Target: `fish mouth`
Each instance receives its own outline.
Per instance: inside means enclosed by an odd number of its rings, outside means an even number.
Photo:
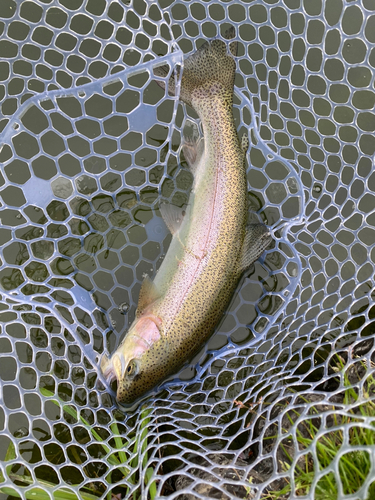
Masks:
[[[113,362],[113,358],[109,359],[106,355],[103,355],[103,356],[100,363],[100,368],[102,372],[107,384],[113,392],[114,391],[117,395],[118,378]]]
[[[108,374],[105,374],[105,376],[107,383],[109,387],[116,395],[117,397],[118,387],[118,378],[113,368]]]
[[[101,360],[100,367],[108,387],[116,394],[117,401],[119,401],[119,389],[125,385],[139,379],[140,362],[135,357],[128,360],[120,353],[116,352],[109,360],[105,354]],[[138,338],[143,341],[141,337]]]

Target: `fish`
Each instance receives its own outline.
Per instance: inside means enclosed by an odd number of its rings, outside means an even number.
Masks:
[[[225,34],[224,39],[217,38],[207,41],[195,52],[185,59],[181,78],[179,99],[194,109],[200,118],[203,130],[203,139],[185,139],[183,152],[194,178],[187,207],[182,208],[166,203],[160,204],[160,212],[173,237],[164,259],[153,281],[146,275],[142,284],[135,318],[123,340],[111,357],[103,356],[100,364],[102,372],[108,382],[117,381],[116,400],[123,405],[129,405],[141,399],[190,360],[214,332],[230,302],[245,270],[256,261],[273,240],[268,227],[261,223],[248,224],[248,195],[245,158],[249,141],[238,138],[233,115],[233,102],[237,44],[233,39],[235,34],[233,27]],[[165,66],[154,68],[155,77],[165,76],[169,71]],[[174,78],[170,78],[167,89],[172,94],[176,92]]]

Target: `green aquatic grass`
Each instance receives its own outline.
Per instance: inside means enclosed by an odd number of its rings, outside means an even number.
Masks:
[[[55,500],[96,500],[100,497],[87,493],[83,493],[79,496],[71,491],[67,489],[63,488],[52,493],[47,493],[47,489],[51,488],[48,482],[39,481],[40,486],[44,485],[45,489],[38,487],[33,488],[25,492],[24,491],[21,497],[17,491],[10,487],[6,487],[0,488],[0,492],[9,495],[13,497],[20,498],[28,500],[51,500],[51,496]]]
[[[350,446],[347,452],[340,457],[338,465],[340,480],[345,495],[355,495],[369,477],[371,469],[371,457],[367,451],[357,447],[375,447],[375,431],[361,426],[361,417],[375,417],[375,403],[370,399],[375,391],[375,379],[373,375],[367,377],[365,386],[363,386],[361,399],[344,370],[344,364],[339,356],[337,362],[339,371],[343,374],[345,387],[343,404],[353,407],[349,412],[350,416],[333,414],[333,430],[321,435],[319,427],[315,426],[312,419],[303,422],[303,433],[297,426],[295,435],[300,448],[307,451],[302,461],[295,465],[293,472],[296,496],[304,496],[310,494],[316,474],[314,460],[309,450],[315,448],[320,474],[332,463],[344,442],[344,433],[340,430],[334,430],[335,427],[352,425],[348,431]],[[338,487],[333,472],[328,472],[320,477],[315,487],[314,500],[338,500]],[[287,484],[280,491],[271,491],[262,497],[265,500],[275,500],[287,497],[293,490],[288,478],[284,478]],[[290,471],[293,458],[285,445],[281,444],[284,453],[289,461],[281,464],[283,473]],[[293,427],[296,418],[301,417],[297,410],[291,410],[286,414]],[[375,496],[375,481],[370,484],[366,500],[373,500]],[[315,410],[317,418],[320,412]],[[275,439],[276,435],[270,438]]]
[[[116,421],[109,426],[112,432],[114,446],[110,447],[104,443],[100,444],[103,440],[95,430],[82,416],[78,416],[78,412],[70,406],[57,399],[51,400],[66,413],[84,425],[102,448],[105,454],[111,453],[106,459],[107,464],[115,466],[116,471],[120,471],[129,484],[135,487],[131,500],[137,500],[141,498],[140,488],[138,476],[135,471],[139,468],[147,467],[148,455],[147,451],[148,443],[148,426],[151,420],[149,416],[151,409],[142,408],[140,416],[141,423],[138,435],[133,444],[121,437]],[[0,493],[28,500],[63,500],[96,500],[103,497],[102,493],[96,492],[85,486],[81,488],[78,494],[64,487],[53,490],[57,485],[48,481],[38,480],[37,485],[30,476],[18,474],[11,472],[12,464],[6,467],[8,477],[25,487],[35,485],[35,487],[19,494],[12,486],[1,486],[5,479],[0,471]],[[155,500],[157,491],[156,481],[152,478],[154,471],[152,467],[148,467],[145,472],[145,484],[148,488],[150,500]],[[4,462],[16,459],[16,451],[12,441],[8,448]],[[115,486],[123,486],[126,495],[133,489],[126,484],[122,485],[117,480]],[[54,394],[46,389],[41,389],[42,395],[53,398]],[[103,495],[108,500],[113,498],[112,491]],[[130,456],[134,456],[129,466],[123,465],[130,461]],[[112,472],[107,475],[109,485]],[[139,464],[139,455],[144,456]]]

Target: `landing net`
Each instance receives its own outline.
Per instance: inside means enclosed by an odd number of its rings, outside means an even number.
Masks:
[[[173,1],[167,0],[0,0],[0,96],[1,102],[0,247],[0,499],[26,498],[65,499],[179,498],[261,499],[288,498],[368,500],[375,497],[374,352],[375,175],[372,171],[375,147],[374,79],[375,57],[375,3],[371,0],[353,2],[338,0]],[[239,135],[248,134],[251,147],[248,154],[249,205],[253,219],[262,221],[273,230],[274,244],[245,275],[222,322],[206,347],[186,366],[132,412],[121,411],[97,368],[101,353],[112,354],[134,316],[143,275],[155,276],[171,240],[158,208],[162,199],[182,207],[187,202],[192,179],[182,152],[182,138],[202,135],[200,124],[193,112],[156,85],[153,67],[168,63],[171,78],[186,55],[211,37],[222,37],[229,26],[235,26],[238,45],[234,114]]]

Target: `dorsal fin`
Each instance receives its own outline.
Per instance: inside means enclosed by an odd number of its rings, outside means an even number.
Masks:
[[[159,208],[163,219],[168,228],[172,234],[172,235],[176,233],[179,229],[182,223],[185,213],[185,212],[182,208],[172,205],[168,203],[162,203]]]
[[[160,295],[155,285],[151,279],[146,275],[142,283],[140,292],[136,314],[137,317],[140,316],[145,309],[156,300],[158,299]]]
[[[272,241],[272,236],[267,227],[261,223],[254,223],[247,226],[242,249],[242,253],[239,264],[240,273],[244,271],[254,262],[260,257],[264,250],[266,250]]]

